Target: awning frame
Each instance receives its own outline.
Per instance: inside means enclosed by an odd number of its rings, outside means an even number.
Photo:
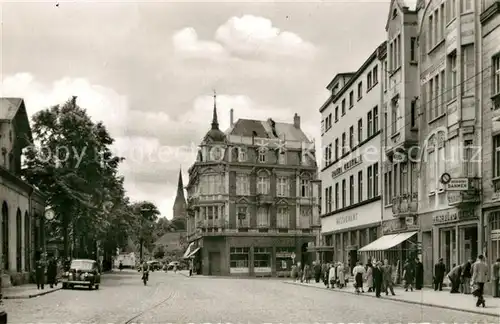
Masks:
[[[411,232],[406,232],[395,234],[391,234],[385,235],[370,243],[358,250],[358,252],[366,252],[385,251],[402,243],[418,233],[416,230]]]

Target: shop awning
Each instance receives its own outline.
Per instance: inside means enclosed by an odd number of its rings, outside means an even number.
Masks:
[[[188,258],[192,251],[194,246],[194,242],[190,243],[183,256],[183,258]]]
[[[413,232],[409,232],[387,235],[385,235],[371,243],[361,248],[358,252],[379,251],[383,251],[391,248],[400,244],[411,237],[418,233],[415,231]]]
[[[195,249],[186,257],[184,258],[190,258],[194,257],[194,256],[200,249],[200,247],[199,247]]]

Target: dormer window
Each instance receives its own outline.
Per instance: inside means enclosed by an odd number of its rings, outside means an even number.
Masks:
[[[258,154],[258,158],[260,163],[265,163],[267,159],[267,154],[266,150],[259,150]]]

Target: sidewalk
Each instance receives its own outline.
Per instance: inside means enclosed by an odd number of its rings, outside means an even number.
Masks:
[[[472,295],[458,294],[451,294],[447,291],[436,292],[433,289],[425,288],[419,291],[415,290],[412,292],[405,292],[403,288],[399,287],[394,287],[396,296],[387,296],[382,292],[382,298],[389,299],[400,302],[447,309],[462,311],[484,315],[496,316],[500,317],[500,298],[493,298],[486,295],[486,307],[475,307],[475,299]],[[282,281],[287,284],[305,286],[326,290],[324,283],[304,283],[289,281]],[[347,288],[339,289],[328,289],[333,292],[349,294],[355,295],[354,288],[350,282]],[[361,297],[372,298],[376,298],[374,293],[366,293],[358,295]]]
[[[51,289],[49,285],[45,285],[43,290],[38,290],[36,284],[26,284],[24,285],[16,286],[12,286],[8,288],[2,288],[3,299],[27,299],[45,295],[56,291],[62,288],[61,284]]]

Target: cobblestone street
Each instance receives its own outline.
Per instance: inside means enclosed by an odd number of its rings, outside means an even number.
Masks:
[[[499,323],[498,317],[470,313],[404,303],[386,299],[366,298],[349,294],[286,284],[279,280],[254,279],[240,280],[221,278],[194,277],[188,278],[180,274],[158,272],[152,273],[147,287],[143,286],[138,273],[130,271],[123,271],[105,275],[101,289],[97,291],[79,290],[62,290],[36,298],[20,300],[6,300],[5,304],[9,317],[9,323],[186,323],[345,323],[409,323],[418,322],[441,323]]]

